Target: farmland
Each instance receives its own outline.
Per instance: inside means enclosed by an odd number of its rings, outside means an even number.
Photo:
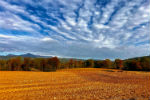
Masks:
[[[41,72],[19,71],[0,71],[0,100],[126,100],[134,98],[137,100],[149,100],[150,94],[150,85],[149,87],[150,79],[150,72],[126,71],[114,70],[98,68],[77,68],[75,69],[67,69],[59,70],[55,72]]]

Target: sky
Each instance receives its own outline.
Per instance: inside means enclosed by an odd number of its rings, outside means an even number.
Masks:
[[[0,0],[0,55],[12,54],[16,54],[31,53],[41,55],[48,55],[62,57],[70,57],[88,59],[114,59],[119,58],[123,59],[142,56],[150,55],[150,0]]]

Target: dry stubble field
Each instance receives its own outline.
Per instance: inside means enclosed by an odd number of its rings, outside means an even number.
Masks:
[[[88,68],[86,69],[70,69],[60,70],[56,72],[38,72],[8,71],[0,71],[0,100],[127,100],[130,98],[136,98],[136,100],[149,100],[150,94],[150,73],[148,72],[134,72],[126,71],[120,72],[116,70],[112,72],[106,69],[100,69]]]

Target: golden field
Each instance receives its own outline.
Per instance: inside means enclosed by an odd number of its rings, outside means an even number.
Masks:
[[[137,100],[150,100],[150,73],[148,72],[124,71],[122,72],[118,70],[103,69],[85,68],[80,68],[78,69],[69,69],[59,70],[55,72],[36,72],[14,71],[0,71],[0,100],[128,100],[134,98]]]

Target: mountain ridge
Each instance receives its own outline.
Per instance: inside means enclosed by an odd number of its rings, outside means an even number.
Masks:
[[[35,55],[31,53],[24,53],[26,54],[15,55],[15,54],[1,55],[0,56],[1,59],[8,59],[14,57],[19,57],[17,56],[24,57],[37,58],[48,58],[53,56],[47,56]]]

